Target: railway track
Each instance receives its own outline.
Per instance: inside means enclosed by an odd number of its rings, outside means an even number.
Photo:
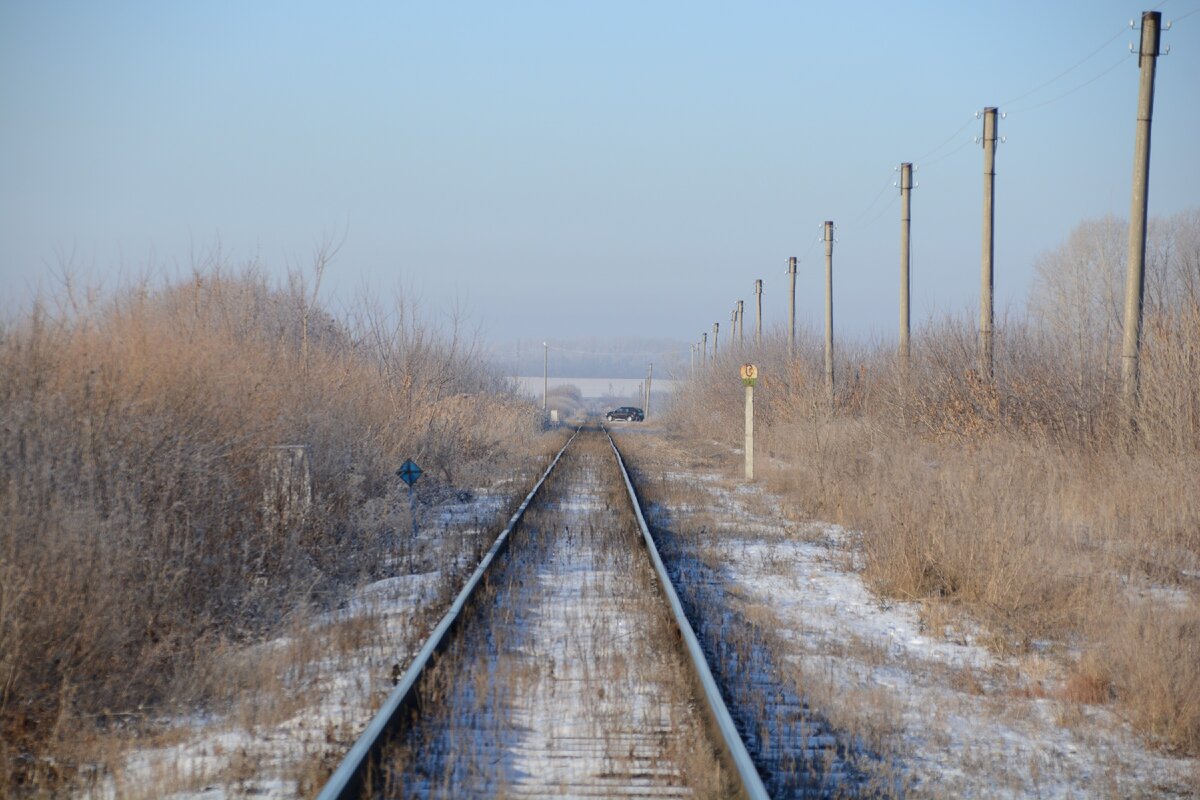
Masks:
[[[730,715],[648,529],[634,489],[615,443],[602,426],[583,426],[563,447],[494,543],[385,703],[318,796],[322,800],[374,797],[768,797],[761,780]]]

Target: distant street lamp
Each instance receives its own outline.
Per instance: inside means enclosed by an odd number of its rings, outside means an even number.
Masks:
[[[543,402],[543,411],[547,411],[548,401],[548,343],[544,341],[543,343],[544,351],[544,379]]]

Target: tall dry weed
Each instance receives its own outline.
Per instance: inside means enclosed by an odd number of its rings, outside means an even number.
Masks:
[[[1110,299],[1100,290],[1086,314],[1054,316],[1091,284],[1082,279],[1043,299],[1038,316],[999,324],[994,381],[982,378],[975,362],[976,327],[969,317],[932,320],[915,333],[912,365],[903,373],[890,344],[839,344],[837,402],[831,411],[825,396],[822,348],[814,331],[804,331],[792,360],[778,331],[758,348],[727,348],[678,391],[668,422],[698,445],[719,442],[727,454],[741,445],[742,391],[736,365],[753,359],[762,374],[755,396],[759,475],[805,514],[861,529],[867,578],[882,592],[908,599],[937,597],[970,610],[991,627],[997,647],[1024,648],[1037,641],[1056,643],[1066,658],[1083,644],[1091,683],[1103,672],[1112,676],[1112,695],[1144,729],[1191,753],[1200,752],[1194,706],[1200,692],[1192,629],[1200,603],[1200,215],[1158,224],[1172,235],[1171,246],[1157,245],[1148,290],[1137,437],[1131,441],[1120,407],[1119,325],[1109,324]],[[1111,259],[1095,256],[1085,269],[1112,270]]]
[[[313,303],[301,281],[281,291],[252,271],[236,275],[215,269],[163,288],[140,284],[103,302],[51,311],[41,304],[0,330],[0,744],[0,782],[48,787],[67,779],[87,739],[146,718],[173,701],[206,702],[195,676],[210,651],[274,630],[297,605],[334,602],[346,586],[378,574],[407,531],[389,526],[389,515],[361,513],[397,502],[396,467],[410,456],[428,472],[425,487],[470,481],[528,458],[541,423],[534,409],[514,396],[461,336],[438,334],[402,304],[395,314],[364,306],[350,321],[338,321]],[[307,465],[304,493],[271,489],[277,445],[302,445]]]

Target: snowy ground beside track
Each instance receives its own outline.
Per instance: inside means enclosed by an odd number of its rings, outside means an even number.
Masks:
[[[659,465],[655,480],[704,490],[705,500],[667,509],[681,528],[694,518],[719,525],[704,548],[732,585],[743,614],[770,624],[785,648],[780,661],[822,687],[812,696],[830,705],[821,710],[835,721],[853,720],[887,745],[886,766],[909,795],[923,797],[1200,797],[1200,761],[1173,757],[1152,747],[1109,707],[1083,705],[1062,699],[1063,668],[1050,652],[1000,657],[982,645],[986,634],[960,618],[934,629],[920,604],[881,599],[867,588],[859,575],[855,533],[827,524],[789,522],[775,497],[758,486],[748,487],[714,469],[692,469],[668,458]],[[313,624],[336,626],[373,616],[379,629],[362,648],[335,662],[305,665],[303,703],[283,721],[260,727],[220,718],[176,720],[165,743],[137,750],[91,796],[109,798],[173,797],[182,800],[218,800],[235,797],[290,798],[313,795],[301,764],[335,763],[391,688],[391,665],[406,662],[416,638],[408,624],[414,612],[436,596],[439,573],[395,577],[365,588],[345,610]],[[486,509],[463,508],[461,518],[484,517]],[[655,470],[653,460],[642,459],[638,468]]]
[[[443,596],[445,576],[439,571],[390,577],[363,587],[338,610],[306,621],[305,633],[325,644],[358,628],[368,631],[355,646],[341,648],[337,658],[322,657],[320,647],[304,651],[311,656],[300,663],[281,663],[278,677],[291,712],[266,724],[257,724],[243,706],[230,715],[165,720],[154,745],[133,748],[85,797],[101,800],[138,800],[156,798],[179,800],[219,800],[248,797],[282,800],[313,796],[323,779],[341,759],[391,690],[394,665],[406,666],[425,636],[413,623],[415,617]],[[484,523],[496,535],[490,522],[506,501],[504,493],[484,493],[442,504],[430,516],[430,530],[462,532]],[[287,650],[295,645],[294,637],[285,637],[253,647],[248,654]],[[253,706],[256,698],[248,698],[243,705]]]
[[[638,443],[640,478],[656,482],[655,495],[670,498],[674,485],[685,502],[652,511],[679,531],[706,529],[702,552],[707,564],[720,566],[743,616],[772,629],[783,659],[814,691],[809,702],[828,704],[818,710],[835,722],[851,722],[885,744],[887,782],[911,797],[1200,797],[1200,760],[1174,757],[1150,746],[1111,708],[1063,700],[1064,669],[1049,652],[1000,657],[980,644],[987,634],[960,618],[932,630],[920,604],[886,599],[872,593],[859,575],[855,535],[833,524],[788,522],[777,498],[762,488],[706,468],[681,468],[679,457],[656,461],[652,441]]]

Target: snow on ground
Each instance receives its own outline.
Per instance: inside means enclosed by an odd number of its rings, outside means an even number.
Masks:
[[[935,620],[918,604],[882,599],[868,590],[856,570],[855,534],[831,525],[798,525],[787,520],[775,498],[758,486],[739,486],[713,469],[682,468],[676,462],[653,474],[654,481],[689,489],[668,509],[680,529],[697,519],[710,528],[704,549],[723,570],[745,617],[767,621],[784,648],[776,662],[788,665],[811,691],[809,699],[828,719],[886,751],[885,768],[897,770],[894,782],[920,797],[1200,797],[1200,762],[1174,757],[1148,747],[1112,709],[1058,700],[1063,670],[1049,653],[999,657],[981,645],[983,634],[968,622]],[[307,628],[257,648],[277,684],[229,716],[175,719],[154,744],[131,752],[92,797],[224,800],[231,797],[289,798],[312,795],[391,688],[392,666],[405,665],[422,638],[413,618],[439,599],[445,580],[438,572],[396,576],[364,588],[341,610],[307,622]],[[464,527],[491,518],[504,499],[485,495],[442,508],[442,519]],[[347,640],[334,658],[314,644],[337,637]]]
[[[440,615],[446,596],[448,579],[440,570],[388,578],[363,587],[339,609],[307,619],[299,629],[240,654],[243,660],[255,663],[264,674],[263,690],[240,699],[229,714],[212,717],[195,716],[164,721],[165,732],[155,737],[161,744],[136,748],[126,755],[99,787],[84,795],[99,800],[139,800],[143,798],[172,798],[176,800],[216,800],[250,796],[275,800],[312,796],[352,744],[392,688],[393,668],[405,668],[427,632],[419,621],[423,614]],[[497,533],[496,514],[508,500],[502,493],[463,494],[424,512],[422,538],[435,545],[449,534],[456,537],[441,543],[452,545],[447,563],[468,557],[460,545],[465,538]]]
[[[891,783],[914,795],[988,797],[1119,797],[1200,795],[1200,762],[1171,756],[1148,747],[1112,709],[1056,699],[1063,678],[1061,665],[1047,655],[997,656],[976,641],[982,633],[963,621],[930,630],[919,604],[884,599],[870,592],[855,569],[854,535],[832,524],[798,525],[785,522],[777,499],[758,486],[737,485],[707,469],[680,470],[676,465],[662,474],[667,483],[692,489],[678,493],[680,504],[667,503],[674,528],[684,531],[698,514],[707,527],[719,519],[719,529],[709,529],[703,549],[710,562],[722,565],[745,618],[768,619],[783,646],[785,660],[815,689],[809,699],[831,720],[876,733],[873,743],[887,746]],[[646,482],[659,480],[658,474],[642,473]]]

